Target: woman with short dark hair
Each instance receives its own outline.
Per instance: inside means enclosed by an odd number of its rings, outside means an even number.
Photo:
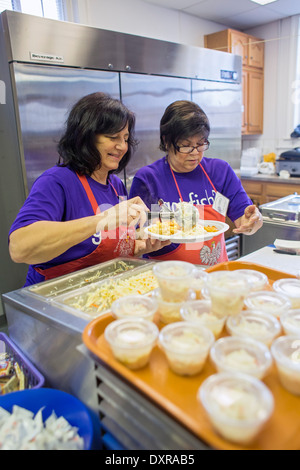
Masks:
[[[138,170],[133,180],[130,192],[130,197],[140,196],[147,206],[155,212],[160,198],[169,205],[169,209],[174,211],[179,202],[188,202],[197,207],[200,219],[224,222],[227,215],[236,226],[233,232],[250,235],[256,232],[262,225],[262,219],[261,215],[244,190],[238,177],[227,162],[218,158],[210,158],[204,157],[204,153],[209,147],[210,124],[207,116],[200,106],[191,101],[175,101],[167,107],[161,119],[160,126],[160,149],[167,154],[153,163]],[[150,255],[143,256],[157,260],[183,260],[207,267],[228,260],[226,249],[224,233],[207,241],[185,244],[172,243]]]
[[[116,174],[126,167],[136,143],[134,136],[135,116],[121,102],[103,93],[98,92],[85,96],[76,103],[69,114],[65,132],[58,145],[59,160],[57,165],[45,171],[35,182],[9,233],[9,250],[13,262],[30,264],[25,285],[29,285],[59,276],[118,257],[135,256],[161,248],[161,242],[148,239],[136,239],[135,226],[145,224],[147,207],[138,196],[128,201],[126,187]]]

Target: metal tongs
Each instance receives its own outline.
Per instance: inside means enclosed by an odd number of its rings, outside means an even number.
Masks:
[[[181,203],[177,204],[178,209],[175,211],[170,210],[167,204],[161,199],[159,198],[158,203],[160,207],[159,218],[160,221],[174,219],[177,224],[182,228],[188,230],[197,225],[199,218],[199,214],[197,208],[193,204],[189,203]],[[185,204],[188,209],[188,213],[186,214],[182,211],[181,204]]]

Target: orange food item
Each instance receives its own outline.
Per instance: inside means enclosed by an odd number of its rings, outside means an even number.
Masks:
[[[152,227],[151,230],[149,229],[150,232],[155,233],[162,235],[172,235],[176,233],[180,228],[178,224],[175,221],[171,220],[173,221],[169,221],[159,222]]]
[[[218,230],[218,228],[217,227],[208,225],[209,226],[204,226],[204,229],[208,232],[217,232]]]

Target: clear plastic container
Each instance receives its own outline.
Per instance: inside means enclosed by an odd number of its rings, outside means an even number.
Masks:
[[[225,322],[226,317],[220,318],[213,314],[212,311],[211,301],[207,299],[202,299],[200,300],[193,300],[185,302],[180,309],[180,313],[183,320],[191,322],[195,322],[199,324],[208,328],[214,335],[216,339],[219,336],[223,329]]]
[[[190,287],[195,293],[198,300],[203,298],[202,291],[203,287],[204,288],[208,278],[208,273],[202,269],[200,268],[195,268],[192,273],[192,278],[191,282]]]
[[[258,379],[263,379],[269,371],[272,364],[272,356],[267,346],[259,341],[251,338],[242,337],[225,337],[216,341],[211,348],[210,353],[210,357],[214,365],[218,372],[241,372],[255,377]]]
[[[229,334],[233,336],[246,337],[251,337],[262,342],[269,347],[274,339],[281,334],[281,324],[273,315],[254,310],[247,310],[234,317],[229,317],[226,322],[226,328]]]
[[[261,431],[273,413],[274,407],[274,402],[273,395],[263,382],[247,374],[235,373],[218,373],[211,376],[204,381],[198,391],[197,398],[203,406],[215,430],[223,437],[228,440],[239,444],[246,445],[252,443]]]
[[[151,297],[156,300],[158,307],[158,318],[162,323],[167,324],[179,321],[183,320],[180,313],[180,310],[184,302],[183,301],[179,302],[168,302],[163,299],[161,293],[160,289],[158,288],[151,293]],[[196,296],[192,290],[187,291],[185,302],[187,299],[191,299]]]
[[[156,325],[152,321],[137,318],[135,319],[122,319],[111,322],[105,329],[104,335],[112,350],[114,357],[130,369],[134,370],[144,367],[148,362],[153,348],[156,343],[158,337],[159,331]]]
[[[155,313],[156,313],[158,308],[158,304],[155,298],[138,295],[132,295],[123,297],[113,302],[112,307],[111,305],[112,314],[116,319],[127,318],[143,318],[147,320],[153,321]]]
[[[160,289],[161,295],[163,300],[169,302],[180,302],[186,300],[187,294],[190,288],[193,270],[195,269],[194,264],[182,261],[163,261],[156,263],[153,267],[153,272],[157,279]]]
[[[182,321],[164,327],[159,334],[159,343],[165,353],[169,366],[174,373],[187,376],[194,375],[201,372],[207,359],[210,347],[211,347],[214,341],[214,335],[210,330],[202,326],[184,321]]]
[[[285,312],[291,308],[291,303],[287,297],[283,295],[276,292],[270,291],[257,291],[249,294],[245,299],[245,305],[247,309],[251,310],[255,310],[271,314],[277,318],[280,318],[280,315]]]
[[[251,291],[256,291],[264,289],[267,286],[269,282],[268,277],[263,273],[259,271],[250,269],[238,269],[240,270],[236,270],[236,271],[239,275],[244,276],[247,280],[249,282]]]
[[[280,320],[283,330],[286,335],[292,335],[300,337],[300,309],[293,309],[281,315]]]
[[[273,287],[274,291],[284,295],[290,300],[292,309],[299,309],[300,307],[300,279],[286,278],[288,279],[282,279],[278,280],[273,283]]]
[[[290,335],[286,336],[281,336],[274,341],[271,346],[271,352],[275,361],[278,373],[279,379],[283,387],[291,393],[295,395],[300,395],[300,336],[293,336]]]
[[[236,315],[240,313],[243,308],[245,298],[249,292],[250,287],[248,282],[245,278],[241,276],[235,271],[228,271],[227,270],[210,273],[206,285],[212,304],[212,312],[219,317],[226,317],[230,315]]]

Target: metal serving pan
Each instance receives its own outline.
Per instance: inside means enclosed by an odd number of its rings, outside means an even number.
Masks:
[[[134,285],[130,286],[130,290],[126,289],[126,295],[130,293],[135,294],[146,294],[158,286],[157,282],[152,272],[152,267],[156,262],[146,261],[143,265],[134,267],[128,271],[116,275],[111,279],[106,278],[99,281],[57,296],[52,301],[52,305],[56,306],[60,309],[82,317],[91,319],[110,311],[110,308],[113,298],[117,298],[115,292],[119,285],[122,290],[123,286],[129,285],[128,280],[140,278],[142,274],[150,271],[152,275],[144,277],[148,282],[148,286],[143,289],[141,288],[135,289]]]
[[[285,221],[294,222],[300,224],[300,196],[296,193],[291,195],[290,195],[268,203],[264,204],[260,206],[260,210],[264,218],[268,220],[281,221]]]
[[[146,264],[147,260],[127,258],[117,258],[112,260],[62,276],[58,278],[43,282],[24,288],[31,294],[44,297],[51,299],[66,293],[83,287],[99,281],[119,274],[123,272],[126,272],[132,269]]]

